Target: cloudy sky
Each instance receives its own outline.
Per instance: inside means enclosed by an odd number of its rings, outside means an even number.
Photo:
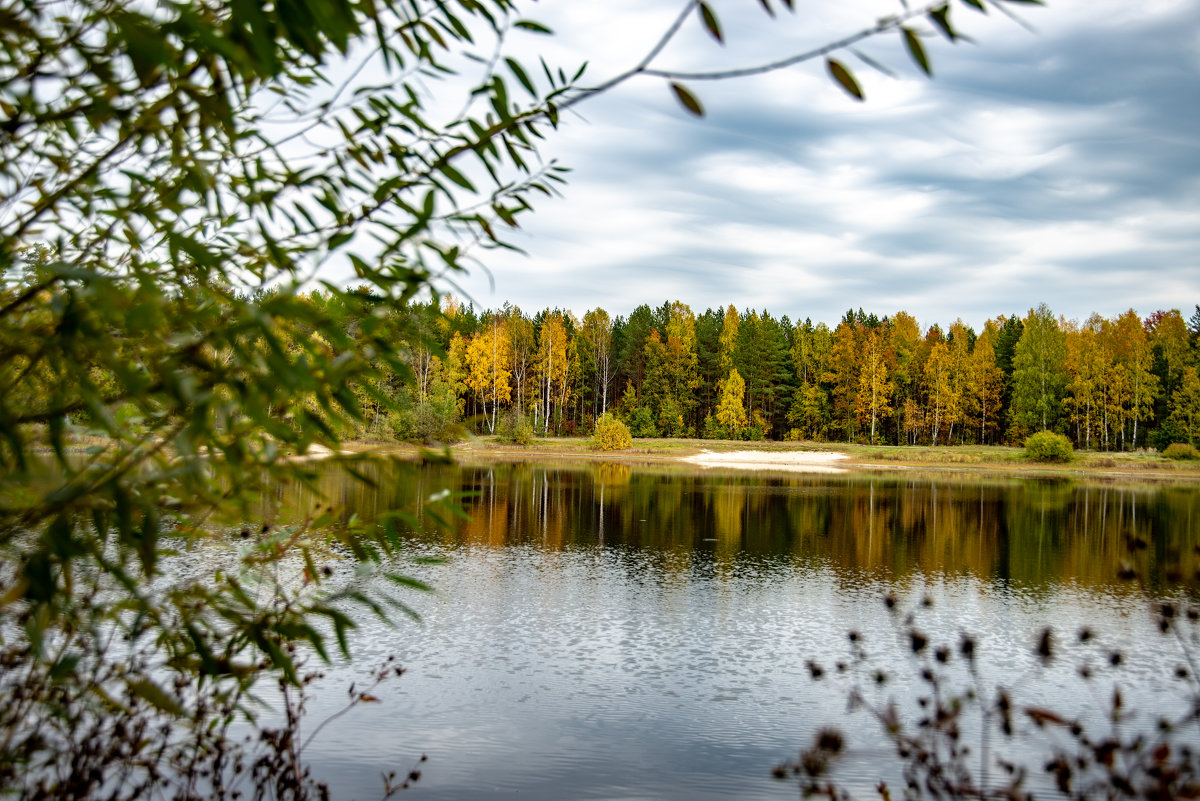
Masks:
[[[478,307],[497,307],[507,300],[530,312],[549,306],[627,314],[637,305],[679,298],[698,312],[727,303],[833,323],[851,306],[885,315],[904,308],[925,324],[962,318],[974,326],[999,313],[1022,313],[1040,301],[1070,318],[1180,307],[1186,317],[1200,300],[1200,0],[1049,0],[1046,7],[1010,3],[1033,31],[1000,14],[981,15],[954,0],[951,19],[976,41],[951,45],[923,24],[935,79],[922,76],[895,33],[866,42],[858,49],[895,73],[881,74],[850,53],[839,57],[856,72],[868,99],[859,104],[830,81],[821,59],[764,76],[711,84],[690,82],[708,112],[701,121],[684,113],[662,80],[640,77],[582,104],[543,153],[574,169],[563,198],[541,203],[515,241],[528,255],[487,253],[487,271],[476,269],[461,285]],[[756,64],[826,43],[901,8],[895,0],[797,1],[797,12],[770,19],[755,0],[713,0],[729,44],[720,48],[693,17],[656,63],[663,68],[694,69]],[[564,66],[589,60],[588,78],[597,83],[636,63],[669,25],[685,0],[541,0],[528,13],[556,30],[556,37],[522,45]]]

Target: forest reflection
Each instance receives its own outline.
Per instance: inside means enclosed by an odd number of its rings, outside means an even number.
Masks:
[[[1084,587],[1119,584],[1118,572],[1133,563],[1149,587],[1195,574],[1200,536],[1200,489],[1191,486],[1105,483],[1064,480],[985,480],[959,476],[933,479],[897,473],[841,476],[668,471],[607,462],[573,467],[512,463],[429,465],[379,461],[359,466],[375,487],[349,479],[331,467],[321,470],[313,487],[280,489],[281,512],[291,518],[322,501],[368,521],[400,508],[414,514],[424,529],[410,534],[446,544],[492,547],[527,546],[551,550],[604,546],[669,552],[681,570],[697,557],[723,571],[772,556],[815,561],[849,581],[864,574],[898,581],[914,575],[967,574],[1033,589],[1068,582]],[[447,530],[434,527],[424,500],[448,489],[469,516]]]

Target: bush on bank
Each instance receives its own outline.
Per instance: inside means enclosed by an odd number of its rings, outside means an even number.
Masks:
[[[1025,440],[1025,457],[1033,461],[1049,463],[1063,463],[1071,461],[1073,457],[1073,446],[1067,437],[1057,433],[1044,431],[1032,435]]]
[[[606,413],[597,420],[593,442],[597,450],[609,451],[628,449],[632,444],[632,436],[629,429],[625,424],[610,413]]]
[[[1178,460],[1182,461],[1187,460],[1200,460],[1200,451],[1192,445],[1184,443],[1173,443],[1163,451],[1162,456],[1167,459]]]

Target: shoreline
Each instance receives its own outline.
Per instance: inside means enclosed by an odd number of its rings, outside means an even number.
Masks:
[[[496,441],[495,437],[482,437],[445,447],[425,448],[409,444],[355,444],[355,451],[382,452],[419,459],[422,452],[444,452],[461,461],[576,462],[656,465],[706,469],[846,473],[903,472],[949,474],[971,474],[1020,478],[1091,478],[1122,481],[1137,480],[1200,482],[1200,463],[1169,461],[1154,452],[1079,452],[1071,463],[1037,463],[1024,460],[1022,448],[1006,446],[875,446],[820,442],[756,442],[686,439],[637,439],[631,448],[620,451],[592,450],[589,438],[540,438],[524,446]]]
[[[578,437],[536,438],[526,446],[498,441],[495,437],[476,437],[451,445],[420,446],[411,443],[370,440],[344,440],[336,451],[314,442],[305,454],[284,454],[281,459],[292,462],[313,462],[385,456],[409,460],[433,460],[448,457],[461,462],[483,461],[608,463],[708,470],[838,474],[895,472],[1051,479],[1088,478],[1115,481],[1161,481],[1200,483],[1200,462],[1170,461],[1151,451],[1125,452],[1078,452],[1070,463],[1038,463],[1024,460],[1024,449],[1010,446],[874,446],[844,443],[706,440],[700,439],[636,439],[631,447],[620,451],[593,450],[590,438]],[[68,446],[69,452],[83,447],[82,441]]]

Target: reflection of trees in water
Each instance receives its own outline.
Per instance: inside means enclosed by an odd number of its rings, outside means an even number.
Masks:
[[[685,570],[697,553],[723,569],[766,555],[820,560],[850,581],[866,572],[899,579],[916,574],[970,574],[1007,580],[1032,588],[1069,581],[1084,585],[1111,584],[1129,553],[1129,542],[1138,543],[1152,584],[1175,570],[1193,576],[1200,519],[1200,491],[1190,487],[1163,487],[1053,481],[982,481],[959,478],[932,481],[902,476],[832,477],[664,473],[607,462],[580,468],[551,468],[528,464],[429,466],[386,462],[362,467],[375,487],[346,481],[317,466],[311,484],[286,487],[269,504],[281,518],[301,517],[319,503],[329,503],[369,521],[395,509],[420,509],[421,499],[445,490],[460,494],[469,518],[455,531],[439,535],[447,541],[490,547],[520,544],[552,549],[616,545],[686,556],[671,561]]]
[[[713,517],[715,538],[723,550],[733,548],[740,549],[742,545],[743,525],[743,517],[746,507],[747,494],[743,488],[735,485],[723,485],[715,488],[712,494]]]
[[[594,470],[595,480],[597,485],[615,488],[627,486],[630,482],[633,474],[633,469],[630,465],[618,463],[599,463]]]
[[[623,499],[633,473],[632,468],[628,465],[616,463],[601,463],[595,466],[595,484],[598,489],[597,508],[597,538],[602,545],[605,541],[606,531],[606,516],[611,517],[608,506]]]

